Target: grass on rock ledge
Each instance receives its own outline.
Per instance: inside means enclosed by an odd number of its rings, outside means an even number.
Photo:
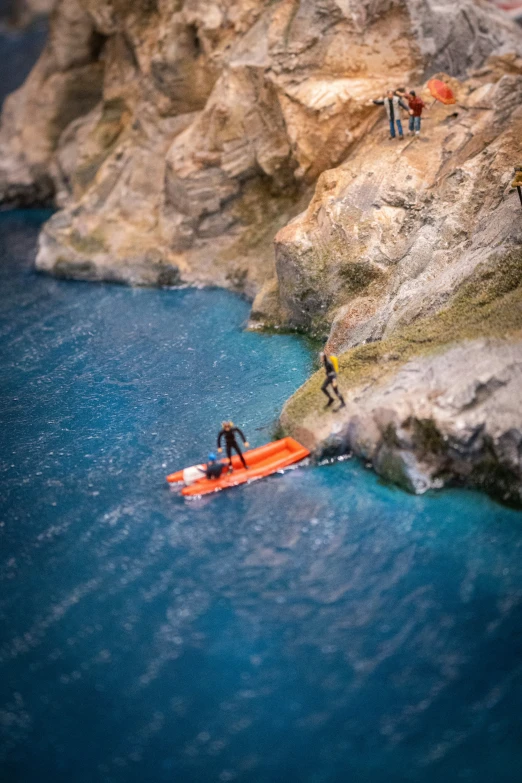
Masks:
[[[500,256],[496,255],[478,266],[472,275],[459,288],[447,307],[435,315],[420,319],[405,327],[401,327],[389,337],[381,341],[357,347],[346,352],[340,358],[340,386],[344,392],[361,385],[378,382],[390,375],[409,360],[415,357],[437,352],[455,343],[485,337],[506,337],[522,331],[522,249]],[[317,372],[287,403],[284,413],[284,422],[286,430],[312,412],[316,415],[322,415],[322,398],[320,388],[323,378],[323,372]]]

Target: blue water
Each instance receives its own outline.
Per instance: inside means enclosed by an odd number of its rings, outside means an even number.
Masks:
[[[472,492],[453,491],[417,498],[382,485],[374,475],[352,461],[318,467],[305,467],[198,501],[186,502],[165,485],[164,473],[202,458],[212,445],[220,419],[232,416],[256,445],[267,439],[283,400],[307,377],[312,360],[306,344],[291,336],[264,336],[241,331],[248,314],[248,303],[223,291],[158,291],[64,282],[36,275],[31,267],[41,213],[0,214],[1,461],[0,466],[0,731],[0,779],[15,783],[111,783],[239,781],[250,783],[381,783],[458,781],[519,783],[522,758],[522,516]]]
[[[41,19],[37,20],[26,31],[8,30],[4,20],[9,17],[10,3],[5,0],[0,0],[0,105],[7,95],[22,85],[43,48],[47,34],[47,22]]]

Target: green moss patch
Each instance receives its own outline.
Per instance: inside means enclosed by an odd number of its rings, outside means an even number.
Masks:
[[[343,293],[353,296],[361,293],[373,283],[386,279],[386,275],[376,266],[368,262],[357,262],[350,263],[340,268],[339,275],[343,284]]]
[[[69,239],[71,246],[78,252],[85,255],[92,255],[106,251],[106,247],[103,235],[99,232],[95,231],[91,234],[83,236],[76,230],[73,230],[70,234]]]

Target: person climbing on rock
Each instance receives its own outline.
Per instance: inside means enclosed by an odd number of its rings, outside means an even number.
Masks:
[[[224,467],[223,463],[219,461],[214,453],[210,453],[208,456],[208,461],[205,467],[197,468],[204,474],[207,479],[218,479],[221,477]]]
[[[388,117],[390,128],[390,139],[394,139],[396,137],[395,124],[399,133],[399,139],[404,139],[402,123],[400,117],[400,108],[409,111],[409,107],[399,96],[395,94],[393,90],[389,90],[385,98],[378,100],[373,100],[373,104],[378,105],[384,105]]]
[[[410,112],[409,123],[409,135],[413,136],[414,135],[419,136],[421,127],[421,118],[423,109],[428,108],[420,96],[417,96],[415,91],[411,91],[407,97]]]
[[[232,421],[227,421],[222,423],[222,429],[219,434],[217,440],[218,452],[221,453],[222,449],[221,444],[223,439],[225,440],[226,452],[229,463],[229,471],[232,471],[232,451],[234,450],[238,455],[244,468],[249,469],[236,439],[236,432],[241,438],[246,448],[248,448],[249,444],[241,430],[237,427],[235,427]]]
[[[321,389],[328,399],[326,406],[327,407],[333,404],[334,399],[329,392],[330,385],[341,403],[340,408],[345,407],[345,401],[338,387],[337,376],[337,372],[331,357],[324,352],[320,352],[320,359],[324,367],[326,373],[326,377],[321,387]]]

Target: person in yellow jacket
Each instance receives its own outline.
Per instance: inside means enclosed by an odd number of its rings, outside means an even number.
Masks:
[[[345,406],[345,401],[338,387],[337,375],[337,371],[333,360],[335,357],[328,356],[325,352],[321,352],[320,355],[321,362],[323,365],[326,373],[326,377],[321,387],[321,389],[328,399],[326,407],[328,407],[333,404],[334,399],[329,392],[329,387],[331,387],[341,403],[341,408]]]

